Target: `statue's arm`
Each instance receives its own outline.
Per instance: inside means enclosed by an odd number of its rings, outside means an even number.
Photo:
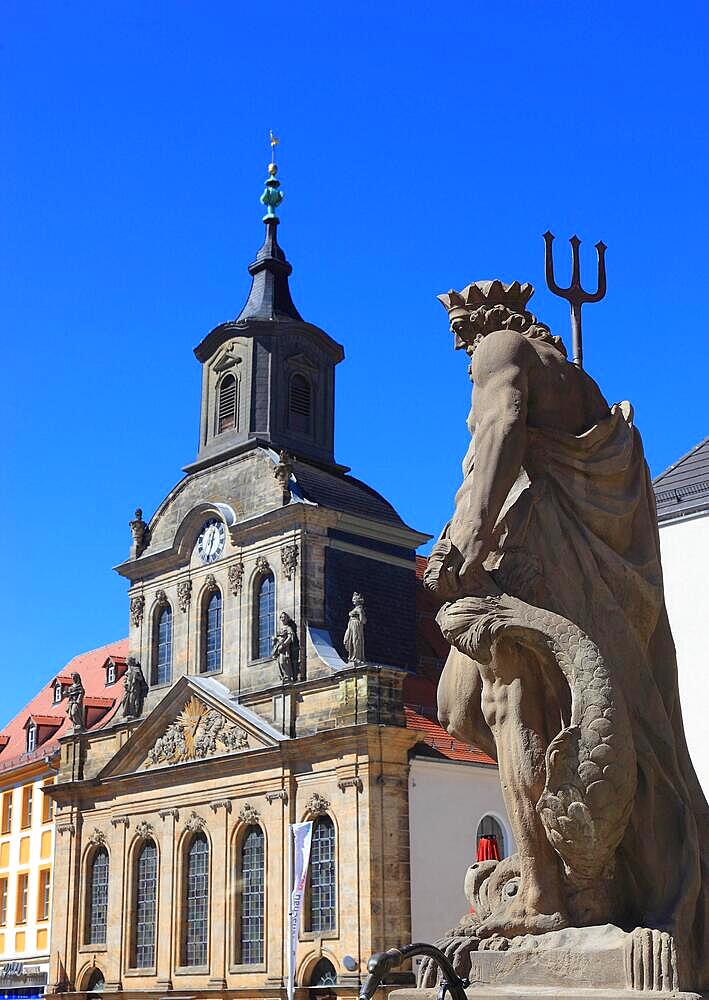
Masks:
[[[449,538],[463,556],[464,564],[460,574],[461,580],[476,573],[493,546],[495,525],[505,500],[519,473],[525,450],[527,431],[528,372],[537,355],[520,335],[512,332],[501,332],[488,335],[476,351],[473,361],[475,427],[474,436],[475,467],[466,476],[456,496],[455,512],[451,522]]]

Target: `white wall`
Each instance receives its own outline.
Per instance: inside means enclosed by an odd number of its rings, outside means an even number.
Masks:
[[[709,708],[709,598],[709,515],[698,516],[660,525],[660,540],[668,614],[677,650],[680,695],[688,746],[700,781],[705,792],[709,796],[709,723],[706,718]]]
[[[470,909],[463,892],[463,882],[468,867],[476,858],[476,833],[480,819],[486,814],[493,814],[505,831],[505,855],[513,854],[515,847],[501,794],[497,768],[423,758],[413,758],[409,775],[409,806],[412,921],[412,940],[434,943]]]

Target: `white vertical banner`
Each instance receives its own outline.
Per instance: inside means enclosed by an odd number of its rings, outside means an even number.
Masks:
[[[293,1000],[295,987],[295,969],[299,927],[311,850],[312,822],[290,824],[289,845],[292,862],[292,881],[287,935],[288,959],[288,1000]]]

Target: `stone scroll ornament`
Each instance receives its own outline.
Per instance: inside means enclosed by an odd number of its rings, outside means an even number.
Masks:
[[[567,973],[579,953],[615,948],[626,968],[625,989],[700,990],[709,986],[709,940],[706,934],[709,885],[709,810],[688,754],[682,726],[674,648],[666,614],[651,481],[629,403],[609,405],[580,365],[568,363],[563,343],[526,308],[533,286],[484,280],[443,296],[456,346],[468,354],[475,391],[468,423],[473,436],[453,516],[430,555],[423,583],[443,602],[436,619],[451,648],[438,688],[439,717],[452,736],[481,747],[498,761],[505,804],[518,850],[512,857],[472,865],[465,886],[473,911],[439,943],[461,975],[468,975],[475,950],[567,950]],[[436,977],[432,963],[424,962],[418,985],[431,987]]]

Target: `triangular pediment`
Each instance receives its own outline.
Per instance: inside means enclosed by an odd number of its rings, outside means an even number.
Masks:
[[[182,677],[132,733],[129,739],[101,771],[100,778],[153,770],[274,747],[287,738],[250,710],[239,704],[225,686],[211,679]]]

